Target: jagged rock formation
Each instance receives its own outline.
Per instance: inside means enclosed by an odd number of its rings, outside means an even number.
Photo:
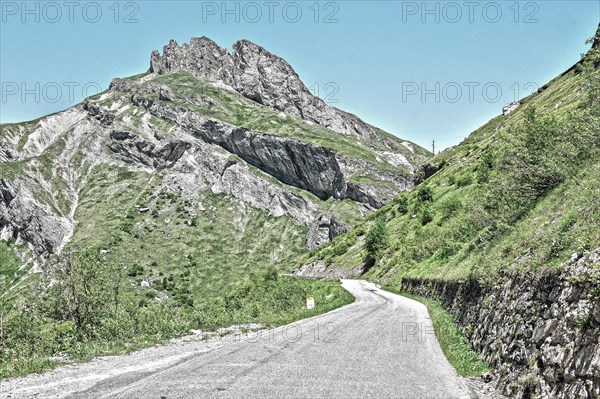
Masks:
[[[166,46],[162,56],[156,51],[152,53],[150,72],[142,76],[112,80],[109,90],[66,111],[28,123],[3,125],[0,140],[1,179],[0,224],[3,239],[11,238],[27,243],[39,254],[59,253],[77,234],[77,226],[89,222],[78,214],[81,194],[90,192],[90,180],[97,170],[128,168],[134,175],[145,173],[162,182],[154,190],[152,197],[168,191],[197,202],[203,192],[225,195],[275,217],[287,216],[307,228],[307,246],[313,248],[347,231],[350,220],[383,205],[388,199],[411,187],[414,168],[429,155],[427,151],[411,143],[399,140],[329,105],[311,94],[288,63],[256,45],[244,40],[237,42],[230,53],[207,38],[193,38],[189,45],[178,46],[173,40]],[[107,198],[119,187],[103,187]],[[160,210],[154,202],[146,207],[155,214]],[[105,201],[101,194],[96,200]]]
[[[122,159],[126,162],[132,161],[137,161],[154,168],[160,169],[173,166],[191,146],[191,144],[180,140],[173,141],[169,141],[157,149],[155,145],[144,140],[129,132],[113,130],[110,134],[110,140],[107,146],[116,153],[123,155]]]
[[[162,57],[156,49],[152,54],[150,64],[150,72],[163,73],[178,69],[184,69],[205,80],[225,84],[246,97],[267,106],[318,124],[339,133],[368,138],[377,138],[375,130],[359,119],[328,105],[320,98],[313,96],[290,65],[283,59],[272,54],[263,48],[246,40],[240,40],[233,45],[232,54],[208,38],[191,38],[190,43],[180,47],[173,39],[164,47]]]

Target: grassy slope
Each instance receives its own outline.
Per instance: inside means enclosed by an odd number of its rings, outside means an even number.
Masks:
[[[16,256],[13,250],[9,244],[3,241],[0,241],[0,291],[3,292],[9,287],[13,285],[20,276],[19,270],[22,265],[22,263]]]
[[[559,121],[570,121],[572,112],[580,107],[583,97],[579,91],[583,77],[571,70],[544,86],[542,91],[523,100],[521,107],[507,116],[498,116],[473,133],[457,147],[447,150],[429,162],[443,168],[422,185],[430,187],[433,197],[431,201],[423,201],[418,198],[418,189],[405,194],[369,217],[349,234],[339,238],[329,245],[310,255],[309,261],[323,259],[334,268],[356,267],[364,264],[365,250],[357,239],[366,233],[378,217],[385,218],[388,237],[380,261],[367,273],[367,277],[390,283],[405,276],[433,278],[459,279],[472,275],[483,278],[492,278],[498,270],[512,268],[521,270],[559,266],[574,252],[584,252],[600,245],[600,213],[598,177],[600,170],[600,162],[593,158],[574,171],[566,180],[534,202],[516,222],[498,228],[491,234],[489,226],[499,224],[497,215],[485,208],[496,178],[502,181],[502,172],[493,168],[487,171],[491,177],[484,175],[482,166],[487,157],[509,149],[516,135],[521,134],[528,110],[535,108],[538,114],[551,115]],[[567,134],[574,137],[582,133],[572,128]],[[548,146],[557,145],[551,136]]]
[[[130,172],[123,168],[115,169],[102,167],[94,170],[92,177],[80,197],[80,204],[75,215],[76,219],[86,222],[78,225],[70,248],[99,248],[110,251],[107,255],[108,260],[127,257],[124,261],[137,270],[131,278],[138,284],[146,280],[172,296],[192,297],[196,300],[217,295],[239,284],[250,271],[260,272],[272,264],[284,271],[289,271],[283,260],[296,257],[304,250],[306,243],[306,226],[297,224],[288,217],[274,217],[261,210],[253,209],[225,195],[215,195],[206,191],[198,201],[205,210],[201,211],[178,193],[157,193],[156,189],[161,180],[161,175]],[[136,208],[152,207],[152,211],[144,213],[137,212]],[[161,282],[165,278],[170,281],[167,290]]]

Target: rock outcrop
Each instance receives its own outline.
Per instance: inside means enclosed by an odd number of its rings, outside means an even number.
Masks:
[[[12,239],[22,243],[28,243],[38,255],[59,252],[71,236],[74,228],[74,223],[67,218],[56,214],[47,206],[36,200],[33,193],[22,187],[18,189],[4,179],[0,179],[0,238],[5,240]]]
[[[350,181],[350,176],[358,170],[369,170],[369,165],[363,161],[344,158],[331,149],[295,139],[281,137],[245,128],[237,128],[230,124],[204,116],[186,109],[180,109],[167,102],[154,101],[148,94],[162,92],[166,90],[154,84],[146,84],[139,88],[134,88],[127,82],[116,78],[109,87],[113,90],[130,94],[132,103],[146,109],[153,115],[177,125],[205,142],[218,145],[285,183],[309,191],[321,199],[333,198],[338,199],[348,198],[368,205],[373,208],[379,208],[385,204],[386,199],[412,187],[412,181],[406,176],[395,173],[382,172],[377,175],[379,180],[391,184],[371,186]]]
[[[107,146],[116,153],[124,155],[123,159],[127,161],[134,159],[146,165],[159,169],[170,167],[176,163],[191,146],[191,144],[183,141],[176,140],[170,141],[158,148],[153,144],[141,139],[135,134],[124,131],[119,131],[115,130],[110,133],[110,139]]]
[[[332,150],[296,140],[283,138],[262,134],[248,129],[231,127],[211,120],[200,123],[189,123],[188,128],[198,137],[209,143],[218,145],[230,152],[239,156],[247,162],[259,168],[283,182],[309,191],[321,199],[333,198],[344,199],[346,189],[345,182],[334,152]]]
[[[419,166],[414,175],[413,180],[413,184],[417,185],[423,182],[436,173],[440,170],[440,166],[428,162]]]

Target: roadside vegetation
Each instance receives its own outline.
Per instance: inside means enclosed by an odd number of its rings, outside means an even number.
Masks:
[[[193,330],[212,331],[219,328],[250,323],[276,326],[328,311],[353,301],[353,297],[335,281],[309,281],[278,276],[290,270],[289,259],[296,259],[306,248],[306,228],[287,217],[276,217],[257,209],[235,209],[244,205],[228,196],[208,193],[192,198],[177,189],[170,190],[160,186],[161,177],[124,168],[98,166],[91,171],[88,182],[81,191],[75,217],[86,222],[78,224],[71,242],[64,251],[65,256],[48,258],[42,274],[27,274],[27,269],[20,269],[23,262],[15,256],[15,243],[0,242],[0,283],[4,294],[0,299],[0,379],[37,372],[65,363],[89,360],[97,356],[118,354],[149,346],[188,334]],[[306,310],[306,296],[315,297],[316,309]],[[231,214],[245,214],[233,219]]]
[[[427,308],[435,333],[444,354],[450,363],[456,370],[459,375],[464,376],[478,376],[490,370],[486,363],[481,359],[473,349],[463,334],[459,330],[452,317],[444,308],[440,302],[432,299],[414,295],[399,290],[394,286],[385,286],[384,289],[417,301],[423,303]]]
[[[273,266],[261,273],[250,273],[237,288],[190,303],[158,294],[156,286],[140,289],[131,284],[132,269],[119,262],[111,262],[94,250],[80,253],[75,256],[67,255],[47,277],[40,277],[25,290],[10,305],[4,304],[0,329],[0,379],[28,374],[73,361],[86,361],[95,356],[118,354],[164,342],[168,339],[189,334],[191,329],[211,331],[220,327],[257,323],[270,327],[284,324],[322,313],[352,302],[354,298],[334,280],[319,281],[281,277]],[[310,310],[306,309],[306,296],[314,296],[317,306]],[[167,286],[173,282],[166,279]]]

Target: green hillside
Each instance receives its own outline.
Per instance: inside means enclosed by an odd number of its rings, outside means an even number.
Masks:
[[[461,279],[472,276],[482,279],[492,278],[501,270],[528,270],[561,266],[574,253],[581,254],[600,246],[600,183],[600,70],[592,67],[600,52],[597,48],[590,51],[583,61],[523,100],[519,108],[507,115],[498,116],[474,132],[458,146],[446,150],[429,161],[429,168],[437,172],[413,190],[400,196],[358,225],[353,231],[310,255],[302,264],[323,260],[330,270],[348,270],[363,267],[367,277],[389,283],[407,277]]]

